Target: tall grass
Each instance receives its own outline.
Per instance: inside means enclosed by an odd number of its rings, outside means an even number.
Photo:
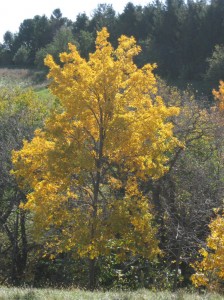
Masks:
[[[209,294],[209,293],[201,295],[180,290],[175,293],[172,293],[168,291],[158,292],[154,292],[144,289],[133,292],[124,291],[104,292],[97,291],[95,292],[83,291],[75,289],[68,290],[48,289],[16,288],[10,288],[2,287],[0,290],[0,300],[6,299],[15,300],[21,300],[19,299],[28,300],[89,300],[152,300],[215,300],[219,300],[224,299],[224,297],[220,295],[216,294]]]
[[[23,87],[31,86],[32,85],[31,74],[30,70],[26,69],[16,69],[0,68],[0,87],[2,86],[15,85]]]
[[[10,68],[0,68],[0,87],[5,86],[19,86],[23,88],[31,87],[35,89],[40,89],[46,86],[47,85],[46,74],[42,72],[32,69],[24,69],[14,68],[16,69]]]

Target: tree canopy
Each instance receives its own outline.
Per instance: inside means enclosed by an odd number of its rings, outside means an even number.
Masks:
[[[155,66],[149,64],[139,69],[132,60],[141,51],[134,39],[121,36],[118,41],[118,46],[115,50],[108,41],[109,34],[105,28],[97,34],[96,50],[87,61],[80,56],[75,46],[69,45],[70,53],[60,53],[61,66],[56,64],[51,56],[47,56],[45,63],[51,68],[48,77],[52,79],[50,88],[53,94],[59,98],[63,109],[62,113],[52,115],[47,121],[44,130],[37,130],[32,142],[25,142],[22,149],[13,153],[15,174],[25,187],[29,186],[30,190],[25,207],[34,213],[38,232],[46,235],[48,242],[48,246],[57,252],[73,250],[80,256],[93,260],[102,255],[107,255],[113,251],[117,252],[117,260],[124,260],[128,253],[132,255],[139,254],[150,259],[154,259],[159,252],[158,243],[155,235],[156,231],[152,224],[151,204],[139,189],[140,180],[160,178],[166,170],[166,163],[171,152],[178,143],[172,132],[173,125],[168,119],[180,110],[176,107],[166,107],[161,97],[157,96],[156,79],[152,72]]]

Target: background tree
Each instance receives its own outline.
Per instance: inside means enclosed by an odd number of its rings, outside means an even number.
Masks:
[[[71,27],[72,25],[72,21],[71,21],[65,17],[63,17],[60,9],[58,8],[53,11],[49,21],[51,29],[51,36],[54,37],[57,32],[58,32],[60,28],[64,26],[65,27]]]
[[[27,50],[27,47],[23,45],[17,50],[17,51],[13,58],[13,63],[14,61],[15,65],[20,66],[25,66],[29,65],[29,60],[30,52],[28,48]]]
[[[20,149],[23,139],[31,139],[35,128],[41,125],[46,114],[46,110],[43,104],[32,91],[23,91],[14,87],[6,87],[0,89],[0,118],[1,122],[0,129],[0,167],[1,171],[0,188],[0,261],[1,265],[0,278],[1,282],[7,282],[12,284],[19,285],[27,279],[26,272],[27,265],[30,260],[30,247],[32,243],[32,238],[30,241],[30,234],[27,230],[28,213],[19,208],[20,203],[25,200],[25,196],[18,187],[14,177],[9,173],[12,168],[11,153],[12,149]]]
[[[207,59],[208,64],[208,68],[206,74],[206,78],[211,82],[214,84],[218,85],[219,80],[224,80],[224,71],[223,73],[224,65],[224,46],[222,45],[216,45],[211,57]]]
[[[15,39],[16,37],[12,32],[8,31],[7,30],[3,37],[4,42],[3,43],[1,49],[1,61],[2,65],[8,65],[12,64],[12,61],[15,50]]]
[[[134,35],[133,36],[138,40],[141,36],[142,30],[141,26],[142,14],[142,7],[140,6],[135,6],[133,3],[129,2],[125,7],[123,13],[119,16],[118,20],[119,24],[118,31],[119,29],[119,34],[124,34],[130,36]]]
[[[3,38],[4,40],[4,45],[6,49],[7,50],[11,51],[13,49],[14,35],[12,32],[8,31],[5,32],[7,33],[5,33]]]
[[[207,1],[195,1],[189,0],[187,2],[187,6],[185,6],[185,17],[183,26],[183,30],[181,36],[181,53],[183,64],[180,69],[180,75],[183,79],[188,80],[193,80],[198,79],[198,76],[204,74],[206,66],[206,58],[208,55],[208,45],[209,43],[207,37],[207,25],[208,25],[206,21],[208,8]]]
[[[94,43],[95,39],[95,32],[90,30],[90,25],[90,21],[88,17],[85,13],[81,13],[83,14],[78,14],[74,23],[73,22],[73,27],[72,31],[75,39],[78,44],[78,46],[81,56],[85,58],[88,58],[89,54],[93,52],[95,47]]]
[[[90,21],[87,15],[85,14],[87,13],[81,13],[83,14],[78,14],[75,21],[73,25],[73,31],[74,35],[75,35],[82,31],[87,31],[89,27],[89,21]]]
[[[55,59],[57,62],[58,53],[69,50],[68,49],[68,43],[75,43],[75,40],[71,28],[62,25],[54,37],[53,41],[47,45],[36,52],[35,63],[35,64],[38,68],[43,69],[44,63],[44,58],[48,55],[46,54],[51,54]]]
[[[169,70],[169,75],[173,78],[177,78],[178,76],[179,69],[182,64],[181,49],[181,42],[183,26],[185,18],[185,4],[183,0],[167,0],[166,3],[162,25],[158,32],[158,34],[155,38],[156,48],[159,54],[158,60],[159,59],[158,63],[163,71]],[[167,76],[168,74],[162,74]]]
[[[113,8],[112,5],[103,4],[99,4],[95,10],[93,11],[93,15],[91,20],[89,24],[89,27],[91,31],[95,31],[95,32],[100,30],[104,27],[106,27],[114,33],[116,21],[116,13]]]

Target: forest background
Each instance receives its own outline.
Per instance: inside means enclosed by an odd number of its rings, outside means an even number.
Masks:
[[[111,34],[110,41],[115,46],[120,35],[134,36],[138,43],[142,48],[142,52],[136,62],[140,66],[146,63],[157,63],[158,67],[156,73],[172,83],[178,84],[185,87],[189,82],[201,90],[208,93],[211,91],[211,84],[216,85],[223,76],[222,70],[223,58],[223,5],[222,1],[191,1],[172,0],[164,2],[156,1],[144,7],[128,3],[121,14],[117,14],[111,5],[101,4],[94,10],[92,16],[88,17],[85,13],[79,14],[74,21],[62,16],[60,9],[55,9],[50,18],[36,15],[33,19],[25,19],[21,24],[17,33],[7,31],[4,35],[4,41],[0,46],[0,65],[10,67],[33,67],[44,68],[43,59],[47,53],[51,54],[56,58],[57,54],[66,50],[68,42],[72,42],[76,44],[82,56],[86,58],[90,52],[93,52],[96,35],[96,31],[105,26]]]

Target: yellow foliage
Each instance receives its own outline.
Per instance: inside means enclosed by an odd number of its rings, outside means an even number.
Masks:
[[[224,109],[224,82],[222,81],[220,81],[219,89],[218,91],[214,90],[213,89],[213,94],[216,100],[217,99],[219,102],[219,108],[222,112]]]
[[[196,287],[203,285],[212,288],[218,288],[219,281],[224,279],[224,237],[223,233],[224,227],[224,216],[217,216],[211,223],[209,226],[211,231],[209,236],[207,239],[207,247],[205,250],[204,248],[199,251],[202,257],[201,261],[195,263],[194,267],[196,272],[192,277],[192,281]]]
[[[90,55],[88,61],[81,58],[75,46],[69,45],[70,53],[60,53],[61,66],[57,65],[51,56],[47,56],[45,63],[50,69],[48,77],[52,80],[50,87],[51,91],[60,101],[64,112],[54,114],[46,121],[44,130],[37,130],[32,142],[25,141],[22,150],[13,152],[14,173],[22,185],[30,188],[25,207],[34,213],[37,234],[46,234],[49,244],[58,251],[75,250],[78,255],[92,258],[109,254],[111,250],[116,250],[119,259],[124,259],[127,253],[139,254],[152,259],[160,253],[155,235],[156,231],[152,224],[153,219],[148,199],[139,191],[139,180],[156,179],[164,174],[169,155],[179,142],[173,135],[173,124],[167,120],[180,111],[177,107],[167,107],[157,93],[156,79],[153,73],[155,65],[146,65],[139,70],[132,60],[140,51],[134,39],[123,36],[118,40],[118,46],[115,50],[108,41],[109,34],[105,28],[97,34],[96,51]]]

